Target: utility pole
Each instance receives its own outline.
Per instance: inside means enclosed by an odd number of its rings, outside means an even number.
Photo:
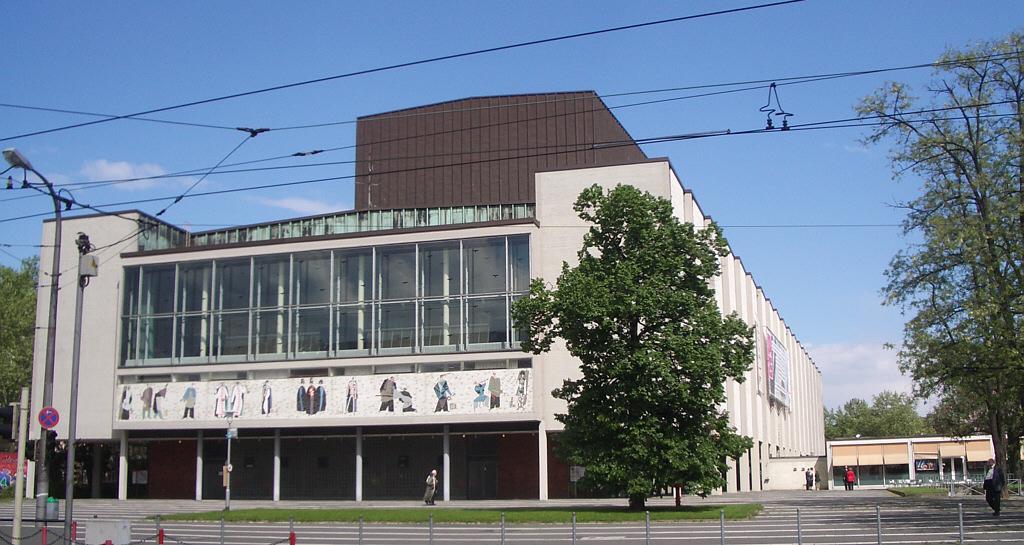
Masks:
[[[76,241],[79,254],[75,315],[71,377],[71,393],[68,426],[67,453],[65,476],[65,507],[64,536],[70,536],[73,517],[73,506],[75,474],[75,449],[77,419],[81,337],[84,291],[89,282],[90,278],[98,275],[98,261],[96,257],[88,254],[93,248],[87,235],[80,232]]]

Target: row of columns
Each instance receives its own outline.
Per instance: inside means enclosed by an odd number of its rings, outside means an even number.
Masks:
[[[547,440],[545,423],[541,421],[538,428],[538,462],[539,500],[548,500],[547,472]],[[118,500],[127,500],[128,484],[128,431],[121,431],[118,471]],[[356,427],[355,478],[355,501],[363,501],[363,427]],[[450,475],[451,471],[450,432],[449,424],[443,426],[443,464],[442,468],[443,500],[450,501]],[[274,431],[273,456],[273,501],[280,501],[281,465],[281,438],[280,429]],[[197,431],[195,499],[199,501],[203,499],[203,430]]]

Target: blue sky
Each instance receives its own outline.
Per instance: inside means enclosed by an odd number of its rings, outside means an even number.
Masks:
[[[749,0],[672,2],[171,2],[5,2],[5,74],[0,103],[122,114],[248,90],[424,58],[589,30],[757,4]],[[918,64],[934,61],[945,49],[993,39],[1024,27],[1024,11],[1013,1],[808,1],[803,3],[602,35],[355,77],[153,115],[162,119],[232,126],[271,127],[350,120],[362,115],[471,96],[591,89],[603,94]],[[882,343],[900,341],[903,320],[896,309],[881,307],[879,293],[887,260],[907,242],[895,227],[764,227],[798,224],[896,224],[902,214],[889,205],[914,195],[915,179],[892,182],[886,148],[862,146],[863,128],[715,138],[645,146],[648,155],[669,157],[685,184],[725,230],[730,243],[823,370],[826,406],[837,406],[851,397],[868,397],[885,388],[909,389]],[[15,146],[56,183],[156,174],[213,165],[244,138],[237,132],[125,120],[0,143],[0,147]],[[269,220],[351,207],[353,183],[341,181],[186,200],[167,211],[166,220],[196,229]],[[634,138],[716,130],[743,130],[763,127],[766,91],[753,91],[613,110]],[[856,101],[891,80],[910,82],[921,94],[932,73],[926,69],[779,87],[779,98],[796,124],[851,117]],[[229,163],[354,144],[354,124],[266,133],[244,144]],[[208,177],[195,191],[351,174],[351,164]],[[93,204],[179,194],[195,179],[171,179],[74,191],[77,200]],[[40,219],[0,222],[0,263],[13,266],[40,243]],[[0,138],[92,118],[0,107]],[[27,193],[0,190],[0,219],[49,210],[48,198],[10,199]],[[266,165],[353,160],[352,149]],[[607,98],[613,108],[650,97]],[[138,206],[151,214],[163,207],[157,203]]]

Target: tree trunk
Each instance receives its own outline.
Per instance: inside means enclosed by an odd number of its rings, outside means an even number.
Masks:
[[[629,508],[632,510],[640,510],[645,509],[646,495],[641,494],[639,495],[629,495]]]

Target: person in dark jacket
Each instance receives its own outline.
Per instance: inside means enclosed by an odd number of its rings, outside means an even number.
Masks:
[[[1000,513],[1002,491],[1005,485],[1005,477],[1001,468],[997,466],[995,459],[988,459],[989,468],[984,479],[983,487],[985,491],[986,501],[993,510],[993,516],[999,517]]]

